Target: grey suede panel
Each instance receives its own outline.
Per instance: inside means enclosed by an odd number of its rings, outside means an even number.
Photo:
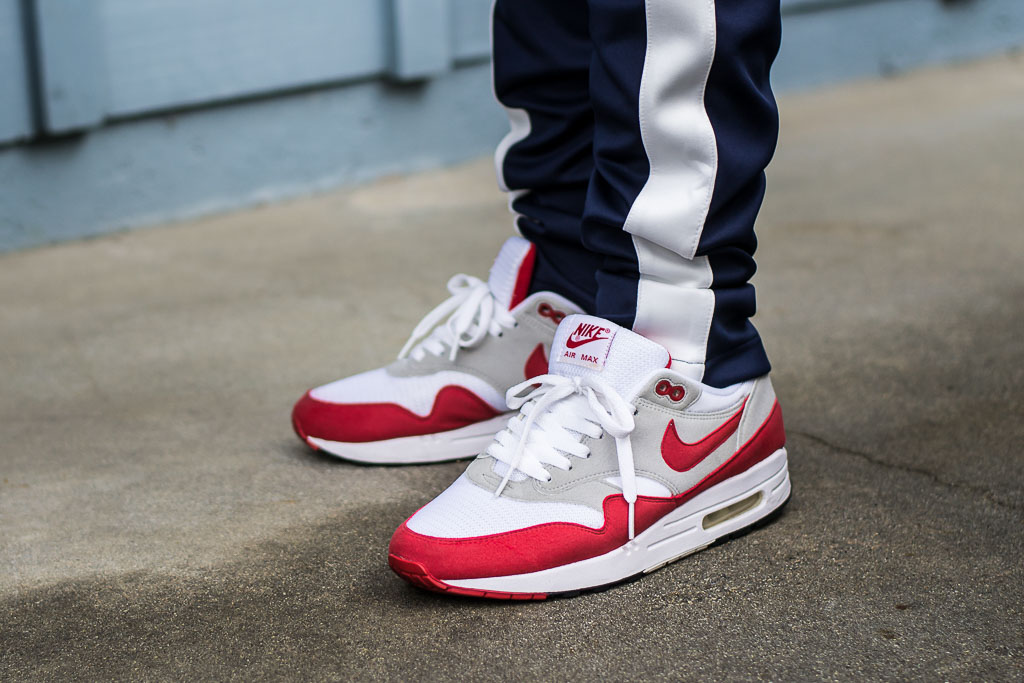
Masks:
[[[770,415],[776,401],[776,396],[769,377],[765,376],[755,381],[754,387],[747,402],[742,419],[737,432],[741,444],[746,442],[761,426]]]
[[[494,459],[488,456],[482,455],[471,461],[465,472],[465,476],[476,484],[486,489],[495,490],[499,484],[501,479],[493,471]],[[505,490],[508,491],[510,486],[516,483],[511,481]]]
[[[671,409],[679,411],[687,408],[701,396],[701,385],[697,382],[687,378],[669,369],[665,369],[651,375],[642,387],[637,392],[637,396],[643,396],[652,403]],[[658,395],[655,388],[663,380],[667,380],[671,383],[683,387],[685,391],[683,398],[679,401],[674,401],[667,396]]]
[[[686,409],[701,395],[699,385],[668,370],[654,374],[634,402],[637,409],[636,427],[631,436],[636,476],[660,482],[676,496],[689,490],[727,461],[767,417],[776,398],[767,377],[757,381],[747,402],[739,428],[721,446],[690,470],[679,473],[668,466],[661,453],[661,444],[671,420],[680,439],[691,443],[701,439],[737,413],[743,400],[724,410],[711,413],[695,413]],[[615,439],[605,433],[602,438],[583,437],[583,442],[592,450],[588,459],[569,457],[573,465],[571,471],[548,466],[551,482],[540,482],[532,478],[507,483],[502,495],[525,501],[578,503],[601,511],[604,498],[621,490],[604,480],[619,476]],[[480,486],[493,491],[502,479],[493,471],[494,459],[482,456],[469,465],[467,476]],[[686,387],[687,394],[679,403],[658,395],[654,389],[661,378]]]
[[[567,313],[575,312],[575,308],[568,310],[564,300],[556,300],[541,293],[533,295],[512,312],[518,325],[510,329],[505,329],[499,338],[488,334],[476,347],[460,349],[454,362],[449,360],[447,355],[435,356],[427,353],[421,361],[410,358],[399,359],[387,367],[385,371],[394,376],[422,376],[444,371],[459,371],[475,376],[502,392],[526,379],[525,368],[527,361],[538,345],[542,345],[545,359],[549,353],[555,330],[557,326],[554,321],[539,314],[540,305],[546,303]]]
[[[515,499],[538,502],[560,502],[581,504],[600,511],[604,498],[620,490],[602,480],[619,475],[613,437],[606,435],[599,439],[584,437],[583,442],[591,448],[590,458],[584,459],[569,456],[573,466],[571,470],[562,470],[555,467],[547,467],[553,479],[549,482],[539,482],[531,477],[520,481],[509,481],[501,495]],[[502,480],[493,470],[495,459],[482,456],[472,462],[466,473],[473,482],[489,490],[495,490]]]

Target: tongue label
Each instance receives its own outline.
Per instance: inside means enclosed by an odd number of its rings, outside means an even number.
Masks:
[[[603,369],[609,353],[611,344],[616,332],[611,328],[588,322],[580,322],[575,329],[566,339],[557,360],[559,362],[568,363],[599,370]]]

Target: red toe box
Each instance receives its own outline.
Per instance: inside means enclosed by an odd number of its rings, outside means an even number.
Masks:
[[[500,415],[497,411],[475,394],[460,386],[451,385],[443,388],[438,392],[429,415],[421,416],[396,403],[335,403],[319,400],[308,391],[295,405],[292,414],[293,425],[298,435],[305,440],[311,437],[337,442],[356,443],[379,441],[411,436],[418,436],[453,430]]]

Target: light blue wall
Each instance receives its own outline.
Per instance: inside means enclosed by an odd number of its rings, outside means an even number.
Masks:
[[[435,166],[487,153],[503,133],[506,121],[491,97],[487,56],[489,0],[0,0],[0,251],[196,215],[313,192],[390,173]],[[1024,0],[979,0],[946,4],[933,0],[784,0],[784,42],[773,77],[779,91],[814,87],[847,79],[883,75],[925,64],[974,58],[1024,45]]]
[[[244,0],[92,0],[100,26],[109,97],[106,112],[114,117],[344,80],[380,73],[387,69],[386,4],[376,0]]]
[[[30,91],[29,70],[27,59],[28,50],[24,38],[22,7],[20,0],[0,0],[0,142],[16,140],[26,137],[34,131]]]
[[[58,134],[92,128],[106,122],[153,113],[379,77],[405,81],[441,76],[459,63],[487,58],[489,0],[120,0],[0,0],[0,56],[5,57],[2,75],[11,77],[11,102],[0,98],[0,116],[24,115],[25,105],[12,100],[37,95],[37,134]],[[13,125],[0,130],[0,142],[24,133]],[[36,83],[25,84],[27,73],[35,77]]]
[[[783,0],[784,19],[783,46],[773,72],[773,82],[778,90],[806,89],[857,78],[889,75],[928,64],[939,64],[972,59],[1024,47],[1024,0]]]
[[[449,164],[484,153],[501,135],[505,124],[490,99],[479,94],[489,92],[489,69],[482,67],[460,69],[427,85],[386,85],[372,81],[336,88],[194,111],[187,114],[145,118],[98,129],[90,134],[27,147],[18,146],[0,154],[0,245],[13,248],[213,212],[310,193],[389,174]]]

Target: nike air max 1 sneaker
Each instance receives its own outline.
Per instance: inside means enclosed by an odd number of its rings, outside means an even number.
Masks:
[[[410,583],[436,591],[492,598],[537,599],[610,585],[655,570],[762,519],[785,503],[790,493],[783,419],[768,376],[723,389],[711,388],[670,369],[670,354],[658,344],[600,318],[572,314],[559,325],[549,359],[550,373],[519,384],[508,391],[508,405],[520,409],[455,483],[403,523],[393,535],[388,555],[391,568]]]
[[[508,419],[505,392],[512,385],[547,372],[548,353],[557,325],[565,316],[581,310],[575,304],[552,292],[527,294],[535,257],[534,246],[518,236],[506,241],[492,267],[488,283],[467,275],[456,275],[447,283],[451,297],[422,319],[395,363],[312,389],[293,408],[292,419],[295,432],[313,448],[349,460],[374,464],[430,463],[471,457],[483,450]]]

